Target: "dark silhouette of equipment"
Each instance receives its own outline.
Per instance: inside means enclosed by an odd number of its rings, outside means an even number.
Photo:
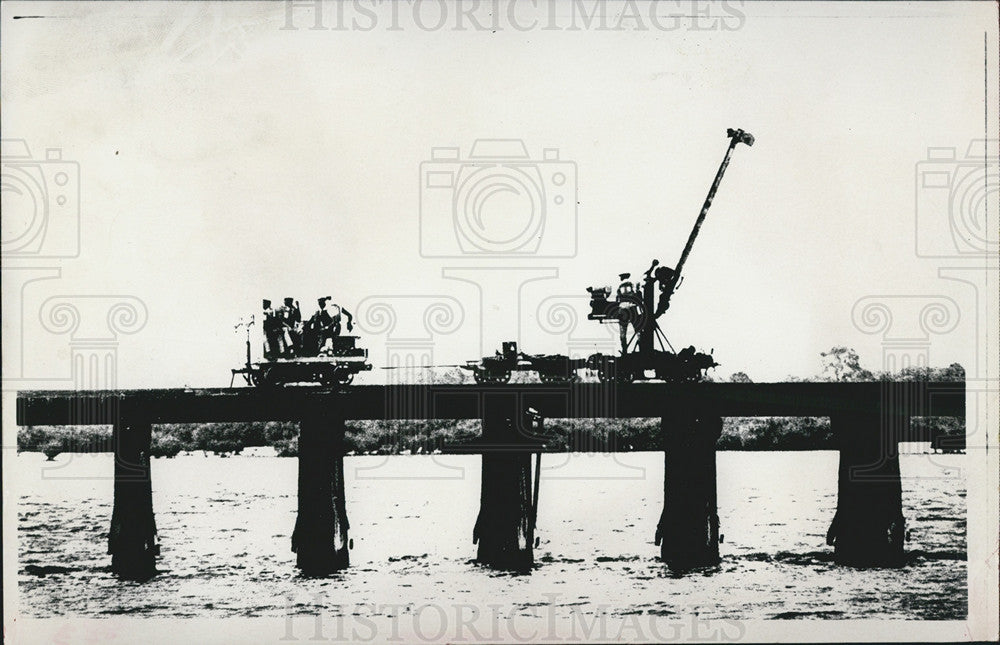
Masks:
[[[570,383],[579,380],[576,370],[586,367],[586,359],[574,359],[561,355],[549,355],[541,354],[529,355],[519,351],[515,341],[502,342],[502,351],[497,351],[494,356],[488,356],[478,360],[469,361],[460,367],[471,371],[477,384],[491,384],[508,383],[513,371],[537,371],[540,379],[544,383]]]
[[[537,370],[543,382],[571,382],[577,379],[575,370],[585,367],[595,371],[602,382],[629,382],[639,379],[655,378],[670,382],[703,380],[706,370],[718,365],[711,353],[698,352],[692,345],[676,353],[656,322],[670,306],[670,301],[682,282],[682,272],[727,168],[733,151],[740,142],[752,147],[755,137],[741,129],[728,129],[730,143],[679,259],[674,268],[660,265],[655,258],[639,283],[631,284],[629,272],[620,274],[621,282],[612,300],[612,289],[608,286],[587,287],[591,298],[588,319],[620,326],[621,352],[619,356],[596,353],[584,360],[557,355],[528,355],[518,351],[514,342],[503,343],[503,352],[468,364],[465,368],[472,370],[477,383],[505,383],[515,370]]]
[[[270,309],[270,300],[264,300],[264,317],[265,331],[264,360],[254,363],[251,358],[249,328],[253,323],[252,316],[249,324],[242,323],[236,327],[246,326],[246,364],[241,368],[232,370],[231,384],[239,373],[248,385],[271,387],[295,383],[327,386],[351,384],[356,373],[373,369],[367,361],[368,350],[357,346],[358,336],[341,335],[340,320],[341,313],[348,318],[347,329],[353,329],[352,315],[341,307],[333,314],[327,313],[326,304],[330,297],[318,299],[320,310],[303,325],[297,301],[286,297],[283,311],[279,314]],[[291,342],[282,342],[290,337]]]
[[[518,350],[517,342],[507,341],[496,354],[456,366],[470,371],[478,384],[506,384],[514,371],[536,371],[542,383],[572,383],[579,380],[578,370],[593,370],[602,382],[627,382],[654,378],[669,382],[702,380],[707,370],[717,366],[711,350],[707,355],[691,346],[675,351],[656,322],[669,308],[671,299],[683,281],[682,272],[729,163],[733,151],[740,142],[752,147],[755,137],[741,129],[728,129],[729,146],[678,261],[673,268],[661,265],[654,259],[640,282],[630,283],[631,273],[618,274],[621,282],[612,299],[612,288],[608,286],[587,287],[590,297],[589,320],[620,325],[621,355],[593,354],[585,359],[553,354],[527,354]],[[331,297],[318,299],[319,311],[303,325],[297,300],[285,298],[283,307],[273,311],[270,300],[263,300],[264,361],[253,363],[250,355],[249,324],[242,323],[247,329],[247,353],[245,366],[231,371],[243,376],[248,385],[273,386],[295,383],[318,383],[324,386],[351,383],[356,372],[371,370],[367,350],[356,346],[357,336],[341,336],[341,315],[347,318],[347,330],[351,331],[353,317],[347,310],[335,305],[331,314],[326,305]]]
[[[248,321],[242,319],[234,328],[237,332],[243,327],[246,333],[245,346],[246,353],[245,366],[241,368],[234,368],[231,370],[232,374],[230,385],[231,388],[237,375],[242,376],[248,385],[253,385],[253,370],[251,362],[251,350],[250,329],[255,323],[254,315],[251,315]],[[264,300],[266,310],[269,301]]]

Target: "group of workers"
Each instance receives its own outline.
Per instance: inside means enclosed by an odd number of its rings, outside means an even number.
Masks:
[[[317,299],[319,309],[307,321],[303,322],[298,302],[291,297],[285,298],[282,305],[275,309],[270,300],[263,299],[263,328],[265,340],[264,354],[267,359],[317,356],[331,348],[342,329],[342,317],[346,317],[346,328],[348,332],[353,330],[353,315],[342,307],[331,302],[332,298],[328,296]]]

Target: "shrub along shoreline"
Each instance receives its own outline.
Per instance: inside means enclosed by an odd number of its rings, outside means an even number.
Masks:
[[[221,455],[238,454],[246,447],[273,446],[279,456],[296,456],[298,452],[298,424],[291,422],[257,422],[253,423],[182,424],[154,425],[152,429],[151,457],[172,457],[184,452],[199,451]],[[345,451],[349,454],[421,454],[458,451],[457,447],[479,436],[479,420],[429,420],[425,421],[350,421],[346,422]],[[662,450],[659,418],[630,419],[545,419],[545,440],[550,450],[616,452]],[[720,450],[827,450],[836,448],[827,417],[731,417],[724,419],[722,434],[717,445]],[[112,452],[111,426],[32,426],[18,429],[18,451],[43,452],[50,459],[63,452]],[[824,374],[814,381],[854,381],[907,380],[959,381],[965,378],[964,368],[956,364],[943,368],[908,368],[892,374],[871,372],[860,367],[855,351],[842,347],[835,347],[821,355],[824,360]],[[963,420],[955,418],[915,418],[912,423],[924,424],[934,435],[958,435],[965,431]],[[468,379],[466,371],[454,370],[444,375],[444,382],[463,383]],[[736,373],[729,379],[734,382],[752,382],[745,373]],[[516,381],[531,382],[526,373],[518,373]]]
[[[247,447],[271,445],[279,456],[296,456],[298,452],[298,425],[290,422],[261,423],[171,424],[152,426],[151,457],[172,457],[184,452],[202,452],[222,455],[239,454]],[[419,454],[461,452],[460,446],[479,436],[479,422],[475,420],[457,421],[359,421],[346,423],[345,450],[348,454]],[[572,452],[583,450],[602,452],[620,452],[661,450],[659,418],[631,419],[546,419],[545,440],[549,450]],[[828,418],[821,417],[724,418],[723,431],[717,445],[719,450],[830,450],[836,447]],[[62,452],[81,453],[113,451],[110,426],[34,426],[22,429],[18,436],[18,451],[43,452],[51,459]],[[913,421],[934,424],[942,435],[959,434],[965,429],[960,419],[939,418]]]

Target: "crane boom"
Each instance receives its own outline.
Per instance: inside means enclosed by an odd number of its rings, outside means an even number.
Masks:
[[[727,134],[730,138],[730,144],[727,149],[726,153],[708,193],[698,217],[689,236],[683,251],[674,269],[674,280],[679,279],[683,267],[691,251],[694,242],[706,217],[730,160],[732,152],[739,143],[744,143],[749,146],[753,146],[754,138],[751,134],[739,129],[728,129]]]

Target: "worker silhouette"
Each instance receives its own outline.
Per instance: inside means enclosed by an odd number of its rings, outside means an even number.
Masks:
[[[285,353],[287,349],[284,336],[283,323],[273,308],[270,300],[265,299],[262,301],[263,317],[262,327],[265,339],[264,350],[264,357],[269,360],[282,357]]]
[[[302,346],[302,329],[301,314],[298,303],[291,297],[284,298],[283,305],[277,309],[275,313],[281,324],[282,328],[282,333],[289,355],[300,355]]]
[[[669,307],[670,299],[678,285],[678,277],[676,271],[672,268],[664,266],[660,266],[655,271],[654,278],[657,282],[660,293],[656,310],[653,318],[658,319]]]
[[[346,327],[348,332],[353,331],[353,315],[347,310],[339,305],[331,303],[332,298],[327,295],[326,299],[328,303],[327,308],[331,316],[332,322],[332,337],[341,335],[342,321],[342,316],[347,318]]]
[[[335,304],[330,304],[332,298],[328,296],[317,299],[319,308],[310,319],[304,329],[303,338],[303,344],[305,349],[312,357],[328,349],[334,349],[334,339],[341,334],[342,326],[342,317],[347,317],[347,331],[353,330],[353,315],[345,309]]]
[[[620,282],[616,294],[616,301],[618,306],[617,315],[619,326],[621,348],[622,356],[628,352],[628,328],[630,324],[636,332],[638,331],[639,307],[639,300],[635,286],[630,280],[630,273],[619,273]]]
[[[312,315],[304,327],[303,334],[303,346],[304,350],[308,356],[317,356],[323,348],[330,329],[332,325],[332,318],[326,308],[326,304],[327,298],[319,298],[317,301],[319,309]]]

